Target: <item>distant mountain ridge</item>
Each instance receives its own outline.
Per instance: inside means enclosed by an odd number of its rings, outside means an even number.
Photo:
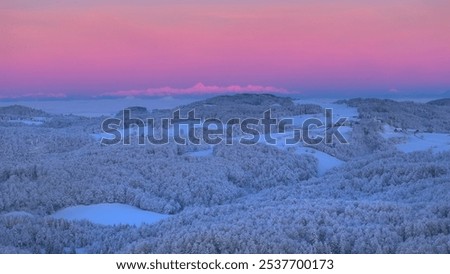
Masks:
[[[217,118],[227,120],[231,118],[238,118],[261,117],[264,112],[270,109],[275,117],[290,116],[305,114],[318,113],[322,111],[322,108],[318,105],[307,104],[301,105],[294,103],[292,99],[288,97],[277,96],[270,94],[252,94],[242,93],[244,94],[226,95],[222,95],[198,101],[179,107],[183,115],[195,108],[197,116],[204,118]]]
[[[0,116],[8,116],[18,118],[25,118],[44,117],[48,117],[52,116],[48,113],[41,110],[32,108],[20,105],[12,105],[10,106],[0,107]]]
[[[433,100],[428,102],[426,103],[430,105],[446,106],[450,106],[450,98],[444,98],[442,99]]]

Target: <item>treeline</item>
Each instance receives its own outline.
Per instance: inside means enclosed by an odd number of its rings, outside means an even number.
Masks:
[[[71,205],[110,202],[126,203],[145,209],[163,213],[176,213],[189,206],[208,206],[225,203],[249,193],[278,185],[296,184],[317,175],[317,161],[312,157],[283,152],[273,147],[261,145],[249,146],[215,146],[213,157],[207,159],[189,156],[188,152],[198,148],[194,146],[183,146],[172,144],[161,146],[140,146],[136,145],[124,146],[102,146],[85,136],[57,134],[53,131],[41,129],[37,132],[31,131],[7,131],[4,136],[3,163],[0,167],[0,212],[19,210],[32,212],[43,215]]]
[[[419,130],[421,132],[429,132],[450,133],[450,106],[446,104],[435,103],[427,104],[407,101],[401,102],[385,99],[352,99],[342,101],[340,102],[358,108],[360,118],[377,119],[382,122],[398,128]]]

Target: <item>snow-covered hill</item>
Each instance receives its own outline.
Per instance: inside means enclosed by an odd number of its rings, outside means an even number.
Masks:
[[[293,100],[287,97],[252,95],[221,96],[194,102],[181,102],[179,107],[171,100],[160,107],[143,104],[138,100],[130,100],[128,105],[119,104],[101,105],[106,101],[88,102],[91,106],[96,105],[95,113],[110,113],[105,117],[74,117],[73,101],[60,108],[58,114],[47,114],[39,110],[16,106],[0,108],[0,162],[0,253],[310,253],[450,253],[450,122],[450,110],[446,101],[424,103],[374,99],[324,100]],[[184,145],[172,140],[162,146],[148,143],[140,145],[135,141],[147,137],[135,127],[130,127],[130,136],[137,140],[126,145],[102,145],[99,140],[112,136],[102,131],[101,125],[105,118],[117,118],[125,106],[129,106],[139,116],[157,119],[166,117],[179,108],[184,116],[190,108],[196,108],[202,123],[196,127],[196,134],[202,131],[205,118],[260,117],[267,108],[273,109],[274,119],[290,118],[295,122],[284,131],[276,130],[271,134],[277,142],[268,142],[265,135],[258,135],[257,142],[251,145],[239,144],[239,140],[247,135],[239,129],[230,136],[233,144],[188,143]],[[286,141],[309,117],[325,121],[325,108],[333,109],[333,121],[347,117],[345,124],[335,127],[320,126],[312,129],[311,134],[319,135],[338,128],[347,141],[343,143],[334,138],[332,143],[306,144],[302,142],[287,145]],[[161,125],[157,124],[152,128],[145,124],[144,132],[153,129],[161,131]],[[174,125],[168,128],[169,136],[174,137]],[[123,127],[118,133],[125,134]]]

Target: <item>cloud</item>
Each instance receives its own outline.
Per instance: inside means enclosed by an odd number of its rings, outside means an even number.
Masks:
[[[218,86],[214,85],[210,86],[199,83],[192,87],[186,88],[176,88],[168,87],[154,88],[150,88],[143,90],[128,90],[112,92],[101,94],[107,96],[117,96],[121,97],[138,96],[159,96],[182,95],[214,94],[231,93],[289,93],[286,89],[270,86],[251,85],[243,86],[238,85],[222,86]]]

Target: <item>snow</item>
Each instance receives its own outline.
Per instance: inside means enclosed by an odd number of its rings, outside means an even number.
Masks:
[[[388,125],[384,125],[383,130],[381,134],[385,139],[395,140],[397,149],[406,153],[418,151],[423,151],[431,149],[434,152],[441,152],[450,150],[450,134],[442,133],[415,133],[415,131],[411,129],[405,130],[404,131],[398,130]]]
[[[87,252],[86,248],[76,248],[75,250],[76,254],[88,254],[88,250]]]
[[[430,149],[434,152],[439,152],[446,151],[450,150],[450,134],[428,133],[420,133],[415,135],[409,135],[405,143],[401,143],[396,145],[397,148],[402,151],[407,153],[417,151],[422,151]]]
[[[138,226],[144,224],[150,224],[155,223],[168,217],[170,215],[166,215],[143,210],[128,205],[115,203],[116,204],[108,204],[82,205],[65,208],[53,214],[52,217],[60,219],[73,220],[86,220],[96,224],[107,225],[134,225]]]
[[[97,141],[101,141],[103,139],[111,140],[115,138],[115,135],[111,133],[102,132],[100,133],[89,134]],[[133,127],[129,129],[129,135],[132,136],[138,136],[139,130],[139,128],[135,127]],[[120,136],[122,136],[122,138],[126,137],[125,130],[121,127],[119,127],[116,129],[119,133],[120,131]],[[142,129],[144,130],[144,135],[147,136],[148,134],[148,126],[146,126]]]
[[[0,215],[0,216],[5,217],[34,217],[34,215],[28,212],[22,211],[14,211],[12,212],[7,213]]]
[[[355,121],[359,120],[357,108],[347,106],[346,104],[340,104],[332,103],[336,100],[317,99],[319,100],[295,100],[294,102],[297,104],[313,104],[320,105],[324,109],[332,109],[332,122],[335,123],[341,118],[347,118],[348,121]],[[290,117],[285,117],[288,119],[292,119],[294,127],[302,127],[305,121],[309,119],[319,119],[324,125],[320,127],[311,126],[310,131],[313,135],[310,137],[314,137],[314,134],[320,134],[320,136],[324,136],[325,128],[326,124],[325,117],[325,112],[315,114],[309,114],[301,115]],[[346,126],[340,126],[339,131],[344,137],[349,138],[352,131],[352,127]]]
[[[405,137],[405,133],[400,129],[397,129],[391,126],[387,125],[383,125],[383,130],[381,134],[385,139],[400,138],[401,138]]]
[[[178,130],[179,136],[184,138],[188,138],[190,126],[186,124],[178,124]],[[169,127],[168,136],[170,137],[174,137],[175,135],[175,126],[171,126]],[[195,124],[193,125],[193,129],[198,129],[203,128],[203,122],[199,122],[201,123]]]
[[[7,122],[14,123],[22,123],[26,125],[42,125],[43,123],[42,121],[26,120],[10,120]]]
[[[295,116],[291,117],[287,117],[287,119],[292,119],[292,122],[294,126],[302,126],[305,122],[306,120],[311,119],[319,119],[323,123],[325,124],[324,114],[322,113],[318,113],[320,114],[308,114]]]
[[[213,156],[213,148],[209,148],[211,149],[202,150],[193,152],[189,152],[185,154],[194,157],[208,157]]]
[[[314,157],[318,160],[318,176],[323,176],[327,171],[344,163],[345,162],[333,156],[310,147],[305,147],[300,144],[294,144],[290,145],[286,144],[286,138],[292,138],[293,134],[291,131],[286,133],[282,133],[272,134],[272,138],[276,139],[276,144],[274,146],[282,150],[286,149],[290,147],[295,147],[296,154],[302,155],[306,154],[310,155]],[[259,140],[259,144],[260,143],[268,145],[274,145],[266,142],[263,136],[261,135]],[[343,131],[344,136],[347,133],[348,129]]]
[[[351,128],[353,127],[347,126],[340,126],[339,128],[339,132],[348,140],[350,137],[353,129]]]
[[[146,125],[142,128],[138,128],[140,127],[134,126],[129,128],[129,136],[134,137],[139,136],[139,132],[143,131],[143,136],[147,138],[149,131],[151,134],[153,129]],[[97,141],[101,141],[102,139],[106,139],[110,140],[115,138],[114,134],[110,133],[103,132],[99,133],[89,134]],[[189,130],[189,126],[185,124],[180,124],[178,131],[179,132],[178,136],[188,140]],[[171,126],[167,129],[166,129],[168,138],[172,138],[175,137],[175,126]],[[120,136],[126,137],[127,135],[123,127],[118,127],[116,131],[120,132]],[[161,130],[155,130],[154,134],[156,139],[162,138]],[[198,129],[203,127],[203,123],[193,125],[193,129]]]
[[[338,104],[334,103],[335,99],[318,99],[314,100],[312,99],[310,100],[295,100],[294,103],[299,104],[311,104],[320,105],[323,109],[329,108],[333,110],[333,121],[337,121],[338,119],[342,117],[346,117],[350,120],[357,120],[358,114],[359,116],[357,108],[353,107],[349,107],[348,105],[344,104]],[[322,116],[323,118],[323,113]]]
[[[307,154],[315,157],[318,161],[318,176],[322,176],[329,170],[343,164],[345,162],[333,156],[310,147],[306,147],[302,146],[302,141],[299,143],[290,145],[286,144],[286,140],[294,137],[293,131],[287,131],[283,133],[272,133],[270,137],[276,139],[276,144],[271,144],[267,143],[263,135],[259,135],[259,143],[270,145],[274,145],[280,149],[286,149],[290,147],[295,147],[296,154],[302,155]],[[333,111],[333,121],[336,122],[341,117],[356,117],[357,114],[356,109],[345,106],[347,105],[329,104],[320,104],[324,107],[331,108],[335,105],[339,107],[335,108],[339,111]],[[312,114],[310,115],[302,115],[291,117],[287,117],[293,119],[294,126],[301,126],[306,119],[315,118],[319,119],[325,123],[325,118],[324,114]],[[317,136],[324,136],[325,130],[325,126],[318,128],[311,128],[310,137],[314,138]],[[348,126],[340,126],[339,130],[345,138],[349,138],[352,131],[352,128]],[[309,102],[301,101],[301,103],[315,103],[313,102]]]
[[[91,136],[97,141],[101,141],[103,139],[109,139],[107,140],[113,139],[115,138],[114,134],[111,134],[103,132],[104,133],[100,133],[90,134],[90,136]]]
[[[335,157],[323,152],[316,150],[312,148],[302,147],[298,147],[295,152],[301,155],[304,154],[308,154],[314,156],[318,161],[318,174],[319,176],[323,176],[327,171],[338,166],[339,166],[344,163],[343,161],[338,159]]]

